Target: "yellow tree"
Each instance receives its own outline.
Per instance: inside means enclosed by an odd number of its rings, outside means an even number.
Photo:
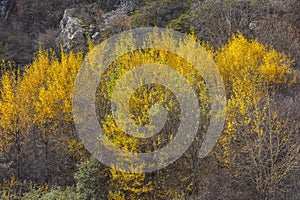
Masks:
[[[82,60],[82,53],[75,54],[71,53],[67,54],[62,53],[60,61],[56,56],[53,51],[40,50],[35,60],[25,76],[23,85],[30,85],[36,90],[31,92],[34,94],[34,101],[31,102],[34,111],[32,116],[35,122],[45,146],[45,164],[46,172],[45,179],[48,183],[49,175],[48,163],[49,157],[48,146],[50,141],[54,138],[58,141],[69,142],[73,144],[74,135],[72,135],[71,126],[71,96],[75,78],[77,74],[77,71],[81,64]]]
[[[82,60],[82,53],[75,54],[71,53],[67,54],[62,53],[60,61],[56,56],[52,50],[45,50],[39,49],[33,62],[27,68],[21,76],[19,71],[9,70],[2,75],[1,82],[1,99],[0,103],[1,109],[1,129],[3,144],[15,144],[17,149],[17,169],[19,177],[18,159],[22,142],[27,134],[39,134],[39,138],[43,141],[45,148],[45,165],[46,173],[45,180],[48,181],[48,145],[50,140],[55,137],[58,141],[62,141],[70,144],[71,151],[78,152],[73,148],[82,149],[82,145],[78,144],[73,133],[71,121],[71,95],[77,71],[81,64]],[[9,145],[2,145],[9,151]]]
[[[29,133],[36,129],[38,124],[37,121],[40,119],[35,118],[36,110],[34,106],[38,99],[38,92],[40,88],[44,83],[45,78],[47,75],[45,69],[48,69],[50,65],[48,57],[48,54],[39,49],[38,55],[34,62],[29,66],[26,67],[26,71],[21,75],[18,70],[14,71],[10,71],[6,72],[2,78],[2,92],[1,107],[2,114],[1,118],[3,130],[4,130],[6,135],[15,134],[14,140],[13,140],[17,147],[17,162],[17,169],[18,179],[20,174],[19,169],[19,156],[21,149],[21,144],[25,142],[24,139]],[[6,142],[10,141],[8,137]]]
[[[119,80],[124,76],[128,75],[128,71],[132,71],[139,66],[146,65],[150,63],[158,66],[148,74],[157,78],[156,82],[163,82],[161,74],[165,72],[159,66],[163,65],[170,66],[179,74],[186,79],[191,86],[195,89],[200,106],[201,119],[203,123],[203,132],[208,124],[210,100],[207,89],[201,74],[188,62],[181,57],[171,52],[164,50],[150,48],[148,49],[131,51],[115,60],[114,62],[106,72],[101,80],[97,91],[99,96],[98,97],[100,118],[104,131],[112,143],[116,146],[130,152],[150,152],[158,150],[164,146],[174,138],[176,133],[176,129],[180,123],[180,108],[175,96],[169,89],[158,84],[150,84],[142,86],[135,91],[131,90],[123,90],[113,99],[112,94],[115,87],[123,86],[127,86],[133,83],[143,83],[143,80],[138,75],[130,74],[128,78],[121,85],[117,85]],[[154,174],[138,173],[133,174],[112,169],[111,174],[112,185],[118,192],[109,195],[111,199],[125,198],[127,199],[148,198],[151,196],[164,199],[178,196],[181,192],[185,192],[192,189],[191,185],[195,184],[190,172],[185,164],[173,165],[171,170],[174,174],[174,179],[179,178],[173,183],[169,183],[165,184],[169,174],[155,172]],[[151,123],[151,108],[152,114],[159,111],[153,105],[161,104],[168,113],[167,121],[161,132],[156,136],[147,140],[128,136],[122,128],[126,126],[130,121],[126,116],[118,115],[122,120],[117,122],[112,113],[112,109],[110,103],[116,99],[124,105],[128,103],[127,95],[133,93],[129,100],[129,109],[132,120],[139,126],[143,126]],[[148,37],[149,42],[159,43],[160,39],[154,35]],[[185,156],[186,161],[183,163],[193,163],[194,155]],[[189,55],[191,50],[180,45],[179,51],[184,52]],[[178,92],[184,94],[188,92],[185,88],[178,84]],[[130,49],[130,41],[124,41],[124,47]],[[181,171],[188,171],[188,175],[184,177],[177,173],[184,173]],[[177,77],[169,77],[173,81],[179,83]],[[163,39],[169,41],[170,37],[166,34]],[[175,45],[177,41],[170,41],[169,45]],[[194,166],[188,166],[189,169],[195,171]],[[139,132],[138,128],[130,131]],[[144,166],[141,165],[139,170],[142,171]],[[150,124],[149,129],[154,128]],[[194,152],[189,153],[196,153],[197,145]],[[114,112],[119,112],[119,110],[114,110]],[[154,192],[154,187],[158,190]],[[120,45],[120,48],[125,48]]]
[[[219,157],[223,162],[234,169],[235,176],[241,178],[251,181],[261,197],[272,197],[276,191],[281,190],[280,183],[298,163],[300,159],[299,152],[300,146],[296,139],[296,135],[299,130],[299,119],[286,119],[279,116],[274,97],[277,88],[281,85],[287,86],[295,82],[291,75],[291,71],[290,67],[291,61],[283,54],[276,52],[274,49],[266,47],[255,40],[249,41],[239,34],[237,36],[233,36],[229,43],[223,47],[217,52],[216,61],[226,84],[229,99],[227,109],[227,121],[224,133],[219,143],[222,150]]]
[[[22,131],[22,127],[20,124],[22,120],[19,116],[19,114],[21,107],[19,103],[20,99],[17,90],[18,85],[20,76],[20,70],[14,66],[10,63],[7,64],[9,65],[4,67],[6,70],[2,71],[1,84],[1,88],[0,93],[1,97],[0,104],[0,126],[1,132],[0,141],[0,151],[7,153],[13,150],[16,152],[16,169],[17,173],[16,175],[18,179],[20,175],[20,163],[19,165],[20,153],[21,147],[24,142],[25,137],[26,137]],[[6,65],[3,61],[0,66]]]

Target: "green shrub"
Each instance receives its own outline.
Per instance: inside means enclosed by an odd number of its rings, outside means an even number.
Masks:
[[[62,189],[58,187],[58,188],[53,189],[49,192],[44,195],[41,199],[42,200],[80,200],[85,199],[85,196],[82,194],[76,192],[75,189],[70,187],[66,188],[66,190],[62,190]]]
[[[37,200],[42,198],[42,196],[46,194],[46,192],[40,188],[32,188],[29,192],[25,193],[23,197],[24,200]]]
[[[86,199],[86,197],[82,194],[76,192],[75,189],[76,188],[69,187],[64,190],[63,189],[59,187],[54,187],[56,188],[52,188],[49,192],[46,192],[40,189],[33,189],[29,192],[25,194],[24,195],[22,199],[27,200],[79,200]]]
[[[185,13],[181,15],[179,15],[181,16],[176,19],[169,22],[168,27],[169,28],[186,33],[190,31],[191,27],[191,20],[192,18],[190,14],[189,13]]]
[[[94,198],[97,199],[106,197],[107,195],[109,176],[109,169],[104,167],[102,164],[95,159],[90,159],[90,160],[83,162],[78,165],[78,171],[75,173],[74,178],[76,182],[76,191],[80,193],[85,195],[88,199]]]
[[[190,0],[166,0],[162,1],[150,1],[146,2],[144,6],[137,10],[135,12],[132,16],[132,23],[133,25],[138,27],[143,26],[152,26],[165,27],[168,23],[168,22],[177,18],[181,15],[189,10],[192,4]]]

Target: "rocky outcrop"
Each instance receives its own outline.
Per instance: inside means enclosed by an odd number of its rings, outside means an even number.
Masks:
[[[58,33],[57,43],[60,43],[66,52],[71,50],[75,51],[84,48],[88,42],[88,38],[90,38],[95,42],[101,41],[103,35],[112,34],[121,31],[130,27],[129,19],[129,15],[133,12],[135,7],[133,3],[129,2],[121,2],[121,4],[114,10],[106,13],[100,8],[98,4],[92,4],[86,5],[80,8],[76,8],[66,9],[64,13],[63,17],[60,23],[59,34]]]
[[[75,48],[76,46],[80,46],[84,44],[85,42],[85,38],[84,36],[85,30],[83,27],[83,23],[79,18],[73,17],[74,14],[76,10],[74,8],[72,9],[66,9],[64,13],[63,18],[60,23],[60,27],[59,42],[61,43],[64,50],[69,50]]]

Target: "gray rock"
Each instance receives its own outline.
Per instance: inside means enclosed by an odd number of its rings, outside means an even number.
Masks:
[[[84,28],[82,26],[82,22],[79,18],[73,17],[74,13],[75,13],[75,8],[71,9],[66,9],[64,13],[63,17],[60,23],[59,43],[60,41],[65,52],[76,47],[77,46],[83,45],[85,42],[84,32],[85,32]]]
[[[249,29],[253,31],[257,31],[260,30],[259,22],[257,21],[251,21],[249,24]]]
[[[95,15],[95,10],[99,10],[99,6],[96,4],[92,4],[86,5],[81,8],[77,8],[65,9],[63,17],[60,23],[59,34],[58,33],[57,43],[61,43],[64,51],[67,52],[71,50],[74,51],[85,48],[87,45],[88,38],[90,38],[95,42],[100,42],[101,38],[102,32],[108,32],[112,34],[117,31],[113,29],[121,30],[125,20],[129,20],[129,15],[133,12],[135,8],[134,4],[130,1],[121,1],[121,4],[117,6],[115,10],[105,13],[100,13],[100,15]]]
[[[92,35],[92,39],[95,40],[97,40],[99,38],[100,34],[100,32],[96,32],[96,33]]]

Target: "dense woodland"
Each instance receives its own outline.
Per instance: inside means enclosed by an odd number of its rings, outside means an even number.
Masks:
[[[300,31],[300,1],[296,0],[156,0],[152,1],[138,0],[125,1],[115,0],[89,1],[67,0],[0,0],[3,6],[0,17],[0,56],[1,60],[0,97],[0,199],[107,199],[111,200],[134,199],[241,199],[255,200],[284,199],[296,200],[300,198]],[[158,103],[164,106],[168,111],[168,119],[159,135],[148,141],[128,137],[116,124],[113,118],[110,103],[113,88],[118,80],[127,71],[138,65],[149,63],[158,63],[171,66],[187,79],[196,92],[201,106],[200,113],[200,126],[195,140],[183,156],[167,167],[151,173],[128,173],[109,168],[92,157],[80,140],[74,124],[72,112],[72,93],[76,77],[84,59],[95,47],[98,43],[115,34],[125,30],[148,26],[165,27],[184,33],[203,46],[216,64],[224,82],[227,100],[225,125],[220,138],[210,154],[201,160],[197,155],[209,124],[211,103],[208,90],[202,77],[191,64],[172,53],[161,50],[133,51],[117,58],[104,74],[97,89],[97,111],[99,115],[99,121],[109,139],[118,147],[131,152],[149,152],[163,147],[175,137],[180,119],[180,107],[173,93],[164,87],[148,85],[137,90],[130,103],[130,110],[136,123],[142,125],[149,123],[149,106]],[[65,48],[64,43],[68,38],[64,38],[62,27],[65,10],[73,8],[73,15],[84,22],[80,30],[82,40],[69,48]],[[97,28],[88,29],[92,23]],[[130,11],[118,13],[124,8]],[[95,39],[95,32],[100,35]]]

